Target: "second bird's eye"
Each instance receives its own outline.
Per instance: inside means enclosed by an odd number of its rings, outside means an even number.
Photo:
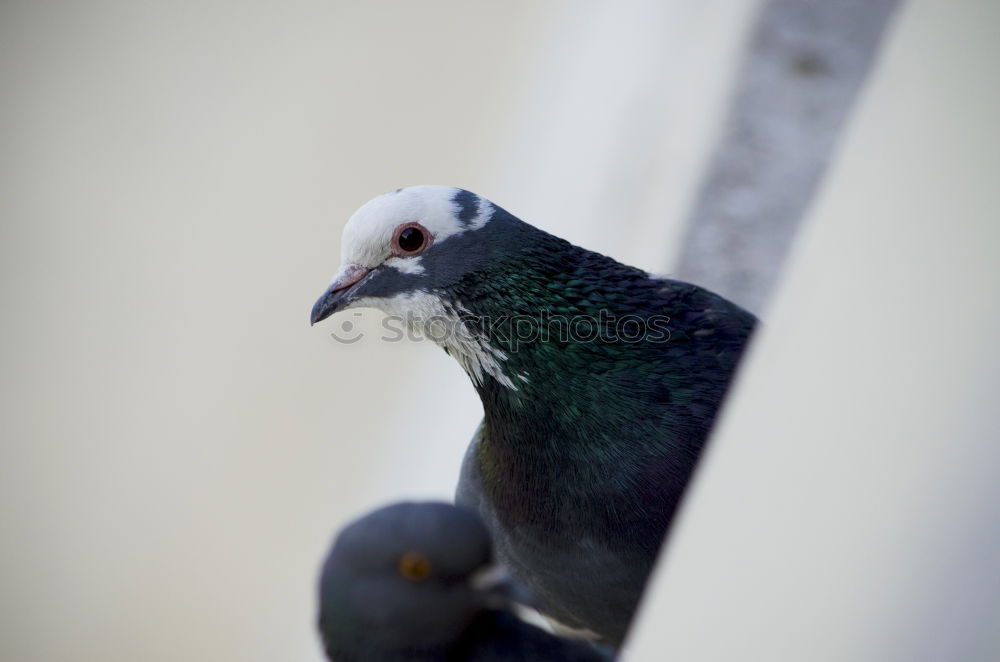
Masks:
[[[406,579],[413,582],[419,582],[425,580],[431,573],[432,567],[429,559],[424,555],[418,552],[406,552],[398,561],[397,566],[398,573]]]
[[[410,256],[420,253],[428,247],[432,238],[428,232],[419,223],[408,223],[397,228],[394,234],[392,244],[393,254],[400,256]]]

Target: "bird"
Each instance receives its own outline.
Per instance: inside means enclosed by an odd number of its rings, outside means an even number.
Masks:
[[[661,546],[757,321],[754,315],[717,294],[693,284],[654,275],[577,246],[529,224],[485,198],[464,189],[445,186],[412,186],[383,194],[362,205],[343,227],[340,268],[311,311],[312,324],[348,308],[371,307],[400,318],[414,331],[432,339],[461,364],[479,395],[485,412],[464,456],[455,501],[478,512],[492,534],[498,557],[537,595],[542,613],[559,627],[617,647],[624,639]]]
[[[346,526],[337,536],[323,564],[319,584],[319,630],[327,656],[332,662],[492,662],[513,661],[538,662],[609,662],[612,654],[585,641],[562,638],[521,620],[512,610],[516,601],[531,602],[530,593],[495,562],[489,533],[474,511],[442,502],[402,502],[380,508]]]

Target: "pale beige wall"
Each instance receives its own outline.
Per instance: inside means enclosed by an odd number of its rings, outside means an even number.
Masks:
[[[997,85],[999,5],[989,0],[915,0],[904,8],[797,250],[676,528],[626,659],[650,661],[788,660],[873,662],[1000,659],[1000,418],[996,402],[1000,388],[1000,269],[996,260],[1000,243],[1000,132],[1000,89]]]
[[[333,325],[309,329],[308,310],[337,266],[340,228],[353,209],[373,194],[411,183],[450,183],[480,191],[539,225],[650,269],[661,269],[710,135],[751,3],[665,2],[240,2],[6,2],[0,10],[0,82],[3,98],[0,155],[0,289],[4,326],[0,474],[0,659],[15,661],[317,660],[312,593],[316,566],[334,528],[363,509],[403,496],[450,496],[462,450],[480,414],[479,403],[458,366],[429,344],[339,346],[327,336]]]

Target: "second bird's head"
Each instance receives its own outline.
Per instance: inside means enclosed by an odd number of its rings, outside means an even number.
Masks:
[[[532,596],[501,567],[495,564],[490,536],[476,513],[449,504],[433,502],[405,502],[381,508],[352,523],[338,535],[323,566],[319,590],[319,628],[328,652],[352,653],[446,646],[455,642],[478,614],[489,609],[509,609],[514,603],[530,604]]]

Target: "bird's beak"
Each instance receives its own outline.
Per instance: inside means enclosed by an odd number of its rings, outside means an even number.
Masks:
[[[370,268],[357,264],[345,264],[334,277],[332,282],[328,288],[315,304],[311,312],[311,326],[325,319],[337,312],[350,302],[349,296],[355,286],[372,272]]]
[[[514,578],[508,569],[498,564],[493,564],[473,574],[471,582],[474,589],[484,597],[489,608],[504,608],[514,603],[533,608],[538,608],[537,599],[529,589]]]

